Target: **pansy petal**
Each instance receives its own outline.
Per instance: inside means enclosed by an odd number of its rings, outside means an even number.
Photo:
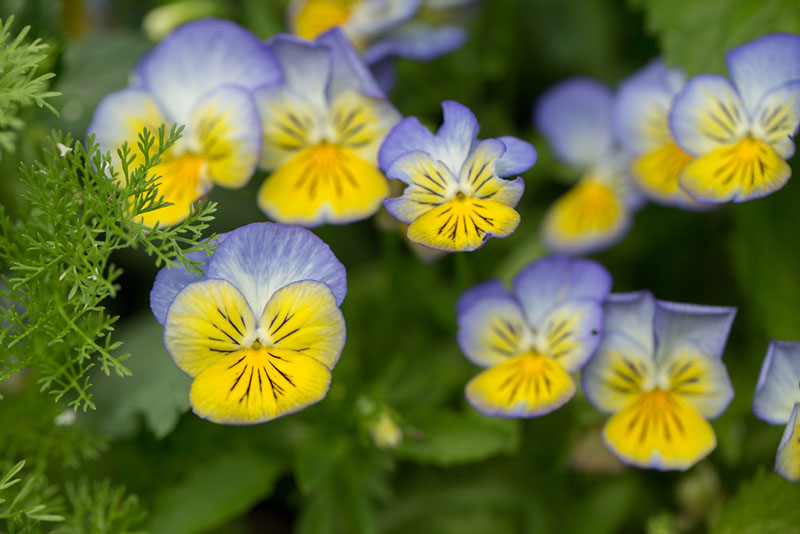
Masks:
[[[566,164],[577,167],[587,167],[603,159],[612,150],[612,95],[609,89],[596,81],[586,78],[574,78],[560,83],[546,92],[538,101],[534,115],[535,127],[544,134],[557,157]]]
[[[658,361],[659,374],[658,383],[678,397],[684,400],[706,419],[714,419],[723,413],[733,398],[734,392],[724,364],[719,358],[708,355],[698,350],[696,346],[688,342],[683,345],[674,349],[663,359]]]
[[[466,357],[476,364],[485,367],[496,365],[525,352],[531,341],[531,335],[518,304],[513,297],[507,294],[488,294],[468,307],[458,315],[458,326],[457,339],[459,346]]]
[[[193,109],[187,127],[201,148],[201,152],[207,163],[209,174],[216,184],[231,188],[240,188],[247,183],[255,170],[261,149],[261,126],[256,105],[250,93],[238,87],[228,86],[216,90],[203,97]]]
[[[719,203],[731,200],[738,202],[759,198],[778,190],[786,184],[791,175],[791,168],[771,147],[760,141],[751,138],[747,138],[735,144],[720,148],[689,163],[679,177],[679,185],[694,199],[699,202]]]
[[[797,416],[800,412],[800,403],[794,405],[789,421],[786,427],[779,446],[775,464],[775,471],[791,482],[795,482],[800,481],[800,417]]]
[[[486,298],[493,297],[497,297],[504,298],[510,295],[504,284],[499,279],[494,279],[482,283],[472,287],[463,293],[459,298],[456,305],[456,312],[459,317],[475,304]]]
[[[721,359],[731,326],[736,314],[736,308],[707,306],[662,301],[658,300],[656,304],[654,324],[655,337],[658,341],[656,352],[656,360],[664,360],[687,344],[695,346],[703,356]]]
[[[140,82],[158,101],[173,120],[185,124],[194,105],[206,93],[223,85],[237,85],[249,90],[278,82],[281,76],[281,70],[277,60],[268,47],[249,31],[229,21],[214,19],[206,19],[183,25],[164,39],[137,67],[137,75]]]
[[[674,139],[684,152],[697,157],[738,142],[746,136],[749,125],[748,115],[736,90],[726,78],[716,75],[702,75],[693,77],[675,98],[669,117],[670,128]]]
[[[800,124],[800,79],[781,86],[767,93],[761,101],[754,115],[753,134],[755,138],[764,142],[774,149],[782,159],[787,160],[794,154],[795,148],[792,138],[796,133]]]
[[[610,418],[603,431],[604,440],[613,453],[625,462],[639,467],[663,470],[686,470],[711,452],[716,447],[716,437],[710,424],[688,404],[680,398],[659,390],[655,390],[641,395]]]
[[[497,139],[505,145],[506,149],[495,165],[496,174],[500,177],[505,177],[520,174],[528,170],[535,164],[537,157],[537,153],[533,145],[527,142],[511,136],[504,136]]]
[[[330,370],[318,361],[300,352],[263,348],[250,349],[227,355],[204,370],[193,381],[190,392],[190,402],[195,413],[199,416],[215,423],[230,424],[256,424],[295,412],[321,400],[327,392],[331,378]]]
[[[255,90],[254,96],[262,124],[262,151],[259,162],[259,167],[264,170],[274,170],[286,163],[311,144],[322,126],[320,115],[312,103],[300,94],[280,86],[271,86]]]
[[[466,398],[475,409],[486,415],[509,417],[534,417],[544,415],[562,406],[575,395],[576,385],[573,379],[558,363],[543,355],[523,354],[482,372],[470,381],[466,387]]]
[[[301,353],[318,361],[330,369],[334,367],[341,353],[345,339],[345,322],[332,293],[325,283],[314,281],[297,281],[278,289],[268,302],[260,322],[261,330],[266,334],[261,343],[271,349],[278,349]]]
[[[523,269],[513,280],[514,293],[522,305],[529,324],[541,327],[548,313],[554,306],[571,299],[595,299],[601,303],[608,295],[611,288],[611,277],[607,270],[595,261],[557,256],[542,259],[534,262]]]
[[[157,275],[150,293],[150,303],[151,309],[159,324],[164,325],[166,321],[167,311],[175,296],[185,287],[191,283],[205,278],[205,276],[200,277],[188,271],[181,265],[162,268]],[[202,250],[186,254],[186,258],[193,262],[199,262],[198,267],[205,272],[211,256]],[[217,244],[223,241],[228,233],[218,234],[216,241]]]
[[[129,88],[108,94],[98,105],[88,129],[89,135],[93,134],[102,151],[111,153],[113,166],[119,166],[118,148],[126,141],[137,157],[133,164],[137,166],[143,164],[143,156],[138,148],[138,135],[146,128],[152,133],[157,132],[162,123],[170,123],[163,114],[154,98],[147,92],[141,89]]]
[[[542,237],[550,249],[557,252],[571,254],[584,254],[603,249],[621,239],[628,230],[631,223],[631,214],[624,200],[612,186],[601,181],[585,178],[557,200],[546,213],[541,229]]]
[[[748,110],[753,113],[766,93],[792,80],[800,79],[800,36],[795,34],[781,33],[773,33],[729,50],[726,55],[727,65],[732,79],[736,85]]]
[[[537,332],[538,349],[561,366],[565,370],[569,372],[576,370],[581,367],[594,352],[602,336],[603,320],[602,304],[597,300],[591,299],[569,299],[558,304],[548,313],[541,326],[541,330]]]
[[[393,55],[420,61],[427,61],[455,50],[462,46],[466,39],[467,33],[463,28],[452,26],[436,26],[422,22],[415,21],[403,25],[389,32],[376,43],[367,49],[364,54],[364,59],[366,63],[371,65]]]
[[[656,79],[638,77],[634,76],[622,84],[615,96],[613,114],[615,131],[623,148],[631,154],[638,155],[672,142],[672,137],[669,127],[668,116],[675,92],[664,86]]]
[[[291,0],[287,12],[288,24],[293,33],[304,39],[312,40],[334,27],[346,24],[351,15],[352,10],[348,3],[340,0]]]
[[[437,146],[427,149],[436,158],[443,162],[454,174],[458,175],[468,156],[473,142],[477,135],[480,127],[474,114],[466,106],[454,101],[445,101],[441,104],[443,112],[443,122],[436,135],[438,141]]]
[[[488,139],[473,144],[470,155],[462,167],[459,179],[464,194],[479,200],[490,200],[497,201],[512,207],[516,206],[524,191],[524,182],[520,177],[512,181],[499,178],[495,167],[505,153],[505,144],[498,139]]]
[[[278,34],[266,42],[280,63],[283,74],[282,85],[294,92],[300,94],[314,105],[320,107],[325,105],[325,92],[330,79],[332,62],[330,49],[324,45],[310,42],[285,34]]]
[[[295,281],[312,280],[323,282],[329,286],[339,306],[346,295],[346,276],[344,267],[325,243],[311,232],[302,228],[270,223],[252,223],[229,234],[223,243],[218,246],[209,264],[206,274],[209,278],[220,278],[230,281],[242,292],[257,318],[260,318],[267,302],[277,290]]]
[[[323,143],[306,148],[280,167],[267,178],[258,192],[258,206],[273,220],[288,224],[294,224],[312,227],[325,223],[342,224],[360,220],[372,215],[379,209],[389,192],[388,182],[382,173],[351,150],[334,144]]]
[[[243,294],[230,281],[215,279],[207,279],[187,285],[180,291],[171,304],[166,318],[164,339],[166,347],[176,365],[190,376],[194,377],[226,356],[245,349],[251,345],[256,336],[256,320]]]
[[[656,366],[651,354],[628,334],[617,331],[607,330],[594,355],[583,368],[581,377],[583,390],[590,402],[599,410],[605,412],[615,412],[634,401],[655,378]]]
[[[786,342],[774,341],[771,342],[761,369],[754,397],[753,410],[756,416],[772,424],[785,424],[791,416],[796,403],[800,403],[800,342]]]
[[[685,207],[696,207],[696,202],[685,192],[681,189],[679,179],[684,169],[692,162],[693,158],[684,152],[674,142],[669,142],[654,149],[635,159],[631,167],[631,176],[641,191],[650,199],[660,203]]]
[[[655,355],[654,332],[654,324],[656,301],[651,292],[644,290],[635,292],[610,294],[604,303],[604,314],[605,332],[617,331],[622,332],[633,339],[649,354]]]
[[[411,241],[433,249],[446,252],[471,251],[480,247],[490,237],[505,237],[514,232],[519,224],[520,216],[514,209],[505,204],[492,200],[479,200],[468,198],[464,200],[455,199],[432,209],[418,217],[410,224],[407,234]]]
[[[414,117],[408,117],[399,122],[390,132],[387,136],[382,145],[379,152],[379,161],[381,168],[388,172],[394,161],[399,157],[407,153],[416,151],[423,152],[429,151],[431,147],[435,145],[437,141],[433,134],[419,122],[418,118]]]
[[[367,97],[356,91],[344,91],[332,102],[330,112],[331,120],[338,144],[343,147],[351,150],[357,155],[374,166],[378,166],[378,152],[384,139],[392,128],[400,119],[400,115],[388,101],[383,99]]]
[[[458,180],[443,163],[431,159],[427,152],[414,151],[406,153],[395,159],[387,171],[387,178],[400,180],[409,185],[400,197],[386,199],[385,204],[387,210],[400,220],[409,223],[429,211],[447,201],[458,187]]]
[[[327,46],[331,52],[332,68],[330,81],[326,92],[329,100],[333,100],[340,93],[349,90],[356,90],[369,97],[376,98],[385,98],[383,93],[367,67],[354,49],[350,42],[338,28],[333,29],[319,36],[316,42]]]

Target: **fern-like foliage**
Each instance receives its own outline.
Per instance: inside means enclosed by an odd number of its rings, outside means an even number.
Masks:
[[[6,472],[0,480],[0,527],[4,527],[0,532],[11,534],[42,532],[41,523],[50,523],[61,522],[64,518],[60,513],[61,509],[59,505],[56,490],[53,486],[48,485],[41,475],[33,474],[27,475],[24,480],[16,477],[24,469],[26,461],[19,462]]]
[[[141,162],[127,144],[118,149],[119,169],[112,168],[110,155],[102,153],[91,136],[86,145],[57,133],[53,134],[41,160],[22,170],[24,216],[15,221],[0,208],[0,382],[24,367],[31,366],[37,374],[41,390],[53,393],[58,401],[66,395],[71,408],[93,409],[89,371],[97,365],[106,374],[127,375],[130,371],[122,364],[127,355],[116,354],[119,343],[111,338],[116,318],[108,314],[103,303],[117,294],[120,269],[109,261],[113,252],[128,248],[142,248],[159,266],[180,264],[196,272],[197,265],[186,258],[185,253],[200,250],[210,252],[208,240],[202,242],[202,233],[216,208],[215,203],[207,203],[192,211],[185,221],[176,226],[148,228],[140,220],[142,214],[168,205],[158,193],[159,178],[155,169],[164,154],[180,137],[180,128],[173,127],[168,131],[163,125],[156,134],[146,130],[140,133],[137,153],[143,155]]]
[[[56,114],[56,110],[46,101],[60,93],[48,91],[48,80],[53,77],[54,73],[37,74],[38,65],[47,57],[48,45],[38,39],[32,42],[26,42],[26,37],[31,27],[24,27],[15,37],[12,32],[13,17],[9,17],[5,22],[0,21],[0,154],[14,151],[17,132],[23,128],[25,123],[19,116],[21,108],[35,105],[41,108],[46,108]]]

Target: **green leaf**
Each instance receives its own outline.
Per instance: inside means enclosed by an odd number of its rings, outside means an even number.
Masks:
[[[716,521],[710,530],[711,534],[783,534],[796,531],[800,522],[800,485],[790,483],[775,473],[762,471],[752,480],[744,484],[736,495],[721,508]]]
[[[330,441],[329,434],[315,429],[310,431],[297,450],[295,458],[295,474],[299,488],[303,493],[308,494],[329,474],[332,468],[342,457],[346,451],[347,443],[337,435],[335,441]]]
[[[189,409],[189,391],[191,379],[174,364],[163,344],[163,329],[150,312],[145,312],[125,322],[119,327],[118,338],[123,341],[123,348],[132,355],[125,362],[133,375],[124,379],[114,376],[97,379],[95,395],[103,409],[96,414],[100,429],[111,438],[119,438],[137,431],[140,415],[157,438],[161,439],[172,431],[181,415]]]
[[[656,34],[663,53],[669,63],[680,65],[692,74],[703,72],[724,72],[724,54],[726,50],[767,33],[780,31],[800,33],[800,2],[792,0],[631,0],[632,4],[638,6],[644,11],[648,30]]]
[[[222,525],[226,522],[244,513],[261,500],[269,496],[281,471],[282,463],[277,459],[249,451],[227,451],[221,451],[217,459],[204,465],[200,465],[180,483],[164,492],[151,519],[149,530],[154,534],[191,534],[203,532]]]
[[[421,462],[443,465],[476,462],[496,455],[515,451],[519,442],[519,429],[518,422],[513,420],[485,417],[471,411],[462,414],[442,410],[435,412],[420,412],[416,414],[409,414],[406,418],[412,428],[406,435],[402,443],[396,450],[397,455]]]

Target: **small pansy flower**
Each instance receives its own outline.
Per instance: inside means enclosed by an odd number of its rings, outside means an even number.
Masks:
[[[254,223],[221,236],[219,244],[205,266],[205,276],[197,278],[180,269],[161,270],[151,291],[151,308],[158,321],[164,326],[165,345],[176,365],[194,379],[190,391],[191,406],[197,415],[216,423],[233,424],[251,424],[263,422],[300,410],[322,399],[328,390],[332,371],[341,353],[345,338],[345,325],[339,307],[346,293],[345,269],[325,244],[308,230],[271,223]]]
[[[632,213],[641,205],[641,197],[634,188],[628,172],[629,159],[619,147],[613,133],[612,122],[613,95],[609,89],[594,80],[583,78],[573,78],[557,85],[545,93],[538,102],[534,114],[534,123],[549,142],[557,159],[583,174],[577,184],[553,204],[545,215],[541,230],[543,239],[552,250],[573,254],[588,253],[609,247],[626,233],[632,221]]]
[[[721,357],[736,310],[732,308],[711,307],[658,301],[647,291],[611,295],[604,305],[605,319],[604,337],[595,354],[582,370],[582,386],[588,398],[599,410],[613,414],[604,427],[603,438],[610,450],[624,462],[638,467],[665,470],[685,470],[710,453],[716,447],[716,437],[709,422],[724,412],[734,393]]]
[[[602,302],[610,291],[611,277],[603,267],[592,261],[552,257],[535,262],[520,272],[513,282],[513,295],[508,292],[500,281],[489,281],[466,292],[457,303],[458,327],[457,340],[462,351],[472,362],[487,369],[472,379],[466,386],[466,398],[473,407],[486,415],[509,417],[538,417],[559,408],[573,397],[576,391],[576,384],[570,373],[580,368],[595,350],[602,335],[603,319]]]
[[[278,35],[268,43],[283,67],[284,77],[282,84],[256,91],[256,101],[262,118],[263,144],[260,167],[271,172],[258,193],[258,205],[272,220],[311,227],[325,223],[342,224],[370,217],[379,209],[388,192],[388,182],[378,167],[378,151],[387,133],[401,117],[385,98],[366,68],[337,28],[310,43],[288,35]]]
[[[702,75],[692,78],[676,98],[669,119],[674,138],[683,151],[697,159],[685,168],[680,178],[680,186],[698,202],[719,203],[730,201],[740,202],[764,196],[782,188],[791,176],[791,168],[785,161],[793,155],[795,148],[792,138],[800,123],[800,35],[772,34],[730,50],[726,58],[732,82],[720,75]]]
[[[679,187],[678,178],[682,171],[693,159],[675,143],[670,130],[668,118],[674,98],[686,82],[682,72],[676,69],[668,69],[661,60],[655,60],[643,69],[627,79],[620,86],[614,100],[613,119],[616,133],[624,150],[632,158],[630,173],[636,185],[649,199],[662,204],[684,207],[696,207],[696,203]]]
[[[380,164],[389,178],[400,180],[407,185],[402,195],[385,201],[386,209],[399,220],[409,224],[407,235],[412,242],[445,252],[477,250],[489,237],[507,237],[517,228],[521,217],[514,209],[523,193],[524,183],[521,176],[512,181],[500,179],[524,172],[536,162],[536,152],[531,144],[512,137],[478,140],[479,123],[469,109],[454,101],[442,102],[444,121],[435,136],[414,117],[406,118],[392,130],[381,148],[379,156]]]
[[[161,163],[152,171],[160,177],[159,194],[172,205],[145,214],[141,217],[147,226],[176,224],[188,215],[192,204],[210,191],[214,184],[232,188],[244,187],[254,173],[261,148],[261,127],[252,93],[253,89],[278,82],[281,75],[279,64],[271,51],[255,35],[228,21],[208,19],[187,24],[174,31],[140,62],[135,71],[133,86],[106,96],[96,110],[88,131],[95,134],[101,149],[111,152],[113,165],[119,168],[117,149],[124,141],[136,151],[138,136],[145,127],[154,133],[162,123],[185,125],[181,139],[164,154]],[[138,153],[136,162],[140,164],[144,156]]]
[[[754,399],[753,410],[756,416],[769,423],[787,425],[778,449],[775,464],[775,470],[788,480],[794,482],[800,480],[800,342],[785,342],[773,341],[770,345],[760,373]]]

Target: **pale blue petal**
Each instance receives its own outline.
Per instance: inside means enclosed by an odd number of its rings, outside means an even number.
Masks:
[[[330,82],[327,89],[328,102],[333,101],[337,95],[348,90],[354,89],[370,97],[383,99],[385,96],[367,67],[339,28],[334,28],[316,38],[315,42],[327,46],[331,52],[332,64],[332,72]]]
[[[658,361],[665,358],[687,343],[699,348],[703,355],[712,358],[721,358],[727,340],[731,325],[736,315],[736,308],[728,307],[717,307],[660,301],[656,302],[654,329],[657,342],[656,357]]]
[[[496,163],[495,170],[499,177],[505,177],[520,174],[528,170],[535,164],[537,157],[537,153],[534,147],[529,143],[511,136],[504,136],[496,138],[505,145],[506,150]]]
[[[456,305],[456,314],[459,316],[466,312],[469,308],[477,302],[486,298],[497,297],[505,298],[509,295],[509,291],[501,281],[497,279],[493,279],[472,287],[464,292],[459,298]]]
[[[400,156],[413,151],[429,152],[437,143],[435,136],[414,117],[408,117],[399,122],[390,132],[385,139],[379,151],[379,159],[380,167],[386,172],[392,163]]]
[[[487,367],[502,363],[508,359],[522,354],[530,347],[531,341],[530,331],[525,322],[522,311],[514,298],[507,293],[503,295],[487,295],[468,306],[464,312],[458,316],[458,327],[457,338],[458,344],[465,356],[476,365]]]
[[[388,57],[402,57],[422,61],[427,61],[451,52],[461,47],[466,40],[467,32],[462,28],[454,26],[435,26],[422,22],[412,22],[389,32],[364,53],[364,59],[370,66]]]
[[[772,424],[785,424],[791,417],[795,404],[800,402],[800,342],[788,342],[772,341],[769,347],[759,375],[754,397],[753,411],[757,417]]]
[[[287,34],[279,34],[270,39],[267,44],[274,53],[280,63],[283,73],[283,85],[289,88],[294,92],[302,95],[310,101],[319,106],[325,105],[326,89],[330,83],[332,56],[330,48],[322,44],[313,43]]]
[[[571,298],[561,302],[553,307],[542,321],[540,330],[536,332],[537,349],[541,352],[557,362],[569,373],[581,368],[594,352],[602,338],[603,326],[603,309],[600,301],[596,299],[584,298]]]
[[[610,294],[604,304],[604,330],[607,335],[612,332],[622,332],[637,343],[655,364],[654,322],[656,301],[651,292],[647,291],[639,291],[630,293]]]
[[[760,102],[754,115],[753,134],[755,138],[763,141],[775,150],[785,161],[794,156],[795,148],[793,137],[797,132],[800,125],[800,78],[778,87],[766,93]]]
[[[438,142],[432,155],[437,159],[443,162],[454,174],[458,175],[470,152],[473,142],[477,136],[480,127],[475,116],[466,106],[454,101],[444,101],[442,105],[444,120],[436,135]]]

